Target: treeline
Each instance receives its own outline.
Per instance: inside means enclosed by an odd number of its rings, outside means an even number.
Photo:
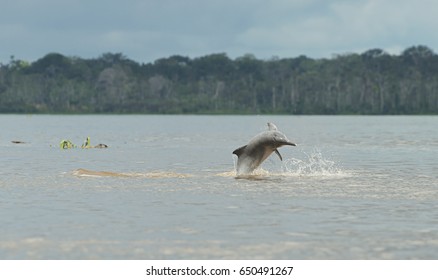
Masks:
[[[32,63],[11,57],[10,63],[0,65],[0,113],[158,113],[265,114],[438,114],[438,56],[427,46],[415,46],[406,49],[399,55],[391,55],[380,49],[372,49],[361,54],[352,53],[334,56],[330,59],[314,59],[303,56],[292,58],[261,60],[250,54],[233,59],[222,53],[192,58],[177,55],[157,60],[153,63],[143,64],[133,61],[119,53],[107,53],[95,59],[84,59],[76,57],[67,57],[61,54],[51,53]]]

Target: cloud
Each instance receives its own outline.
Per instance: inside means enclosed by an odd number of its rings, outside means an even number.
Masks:
[[[0,51],[0,61],[7,61],[10,55],[29,60],[35,60],[52,51],[84,57],[95,57],[105,52],[120,52],[143,63],[174,54],[197,56],[226,51],[233,58],[250,52],[263,59],[273,56],[294,57],[302,54],[313,57],[329,57],[334,53],[356,52],[374,48],[382,48],[391,52],[398,52],[413,45],[423,44],[433,47],[438,44],[434,28],[438,23],[438,18],[434,13],[438,7],[438,2],[430,0],[362,0],[355,1],[341,0],[275,0],[271,1],[257,0],[217,0],[213,1],[193,0],[180,1],[164,0],[91,1],[79,0],[15,0],[2,4],[3,15],[0,19],[0,37],[2,44]]]
[[[411,45],[421,43],[411,39],[415,37],[419,41],[425,39],[433,45],[434,39],[421,36],[422,31],[429,35],[433,34],[433,28],[438,22],[432,11],[438,6],[432,1],[425,1],[428,5],[410,1],[383,1],[379,0],[355,1],[340,1],[330,1],[328,5],[322,5],[321,1],[312,3],[312,6],[303,7],[308,10],[305,16],[282,21],[278,20],[276,24],[271,26],[255,24],[240,35],[238,39],[241,44],[248,48],[254,48],[261,53],[267,54],[277,54],[285,56],[293,56],[299,53],[320,57],[327,57],[334,53],[350,52],[372,48],[383,48],[392,52],[395,50],[399,51],[401,46],[407,47]],[[321,5],[318,10],[317,5]]]

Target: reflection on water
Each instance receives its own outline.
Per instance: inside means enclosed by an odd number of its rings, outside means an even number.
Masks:
[[[351,117],[225,116],[25,116],[1,115],[2,132],[0,139],[0,217],[0,258],[35,259],[176,259],[180,258],[243,259],[265,258],[282,259],[438,259],[438,162],[437,117]],[[276,123],[284,133],[299,144],[298,149],[281,149],[283,162],[274,155],[267,159],[257,171],[245,178],[236,178],[234,149],[265,128],[267,120]],[[59,149],[59,141],[67,138],[78,144],[88,136],[95,142],[108,143],[109,149]],[[26,142],[15,145],[11,140]]]
[[[189,178],[194,175],[163,171],[156,171],[145,173],[123,173],[104,171],[96,171],[84,169],[78,169],[74,171],[73,170],[72,175],[80,177],[125,177],[156,178]]]

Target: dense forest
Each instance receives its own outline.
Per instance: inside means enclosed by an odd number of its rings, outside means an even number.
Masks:
[[[399,55],[391,55],[380,49],[372,49],[360,54],[352,53],[333,56],[329,59],[314,59],[303,56],[292,58],[276,58],[261,60],[250,54],[231,60],[225,53],[213,54],[196,58],[191,58],[177,55],[157,60],[153,63],[140,64],[119,53],[107,53],[93,59],[69,57],[56,53],[51,53],[32,63],[12,57],[8,64],[0,64],[0,113],[157,113],[182,114],[187,113],[234,114],[438,114],[438,56],[427,46],[413,46],[405,50]]]

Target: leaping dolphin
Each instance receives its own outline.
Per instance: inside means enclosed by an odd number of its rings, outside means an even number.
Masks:
[[[232,152],[238,156],[237,167],[237,176],[242,175],[249,174],[255,170],[260,164],[274,152],[279,156],[280,160],[282,160],[282,156],[277,149],[278,148],[285,145],[296,146],[296,144],[290,142],[284,134],[280,132],[274,124],[269,122],[268,124],[268,131],[263,132],[257,135],[250,140],[248,144],[237,149]]]

